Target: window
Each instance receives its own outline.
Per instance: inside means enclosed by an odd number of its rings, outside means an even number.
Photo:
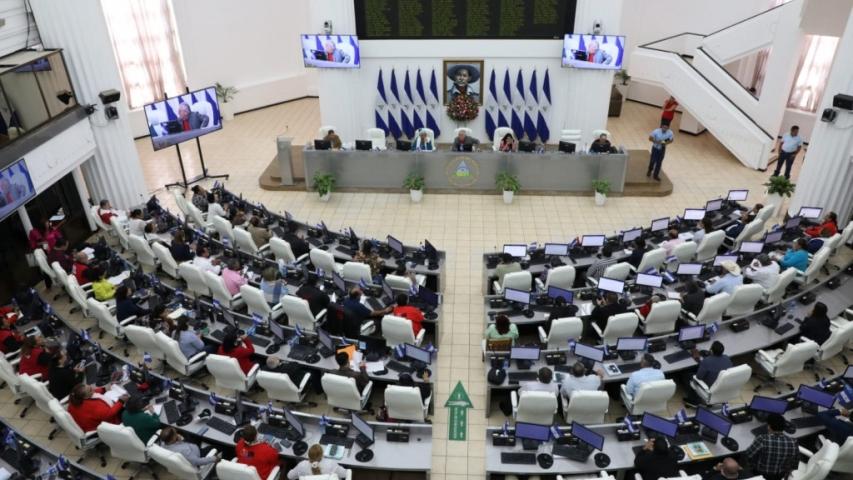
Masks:
[[[815,35],[808,35],[805,40],[803,49],[801,53],[796,76],[788,102],[788,107],[815,113],[823,95],[827,79],[829,75],[839,38],[834,37]]]
[[[178,48],[176,31],[174,27],[170,0],[126,0],[116,1],[104,0],[102,3],[119,68],[126,97],[130,108],[139,108],[147,103],[184,92],[186,84],[182,62]]]

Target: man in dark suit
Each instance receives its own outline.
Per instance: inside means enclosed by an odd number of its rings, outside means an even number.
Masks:
[[[196,112],[191,111],[189,105],[185,103],[181,103],[179,106],[179,111],[178,113],[182,131],[187,131],[207,127],[209,123],[209,116]]]
[[[465,130],[460,130],[457,136],[454,140],[452,146],[452,151],[465,151],[467,146],[472,149],[474,145],[479,144],[479,140],[472,137],[468,137]]]
[[[283,239],[289,243],[293,254],[297,258],[305,254],[308,254],[310,250],[309,244],[300,236],[294,233],[288,231],[284,233]]]

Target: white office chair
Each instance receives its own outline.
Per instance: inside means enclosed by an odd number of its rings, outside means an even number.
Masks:
[[[690,385],[705,405],[711,405],[720,404],[732,401],[740,397],[742,388],[749,382],[753,371],[749,365],[744,364],[723,370],[719,373],[714,383],[709,386],[704,381],[697,379],[694,375],[691,379]]]
[[[216,125],[215,120],[213,113],[213,108],[209,101],[200,100],[195,102],[190,105],[191,111],[207,116],[209,120],[207,127],[208,128],[212,127]]]
[[[838,456],[835,463],[830,471],[842,473],[853,474],[853,437],[848,437],[846,441],[839,448]],[[824,445],[827,441],[823,434],[818,435],[819,445]]]
[[[764,293],[763,287],[756,283],[740,285],[735,287],[728,305],[725,310],[724,315],[730,317],[740,316],[749,314],[753,312],[756,304],[760,301]]]
[[[329,130],[333,130],[336,132],[338,131],[337,127],[332,125],[324,125],[319,128],[317,132],[317,137],[315,138],[322,139],[328,134]]]
[[[323,309],[315,315],[311,312],[309,304],[307,300],[291,295],[286,295],[281,298],[281,306],[288,319],[288,324],[294,327],[298,326],[304,330],[315,331],[317,326],[326,315],[327,310]]]
[[[331,278],[333,272],[342,275],[343,265],[336,263],[334,257],[330,252],[316,248],[312,248],[309,252],[311,263],[314,267],[322,269],[326,278]]]
[[[575,144],[575,151],[579,153],[582,149],[582,130],[578,129],[562,129],[560,136],[560,141],[571,143]]]
[[[25,374],[20,374],[19,379],[20,385],[25,394],[32,399],[37,408],[48,415],[51,415],[50,406],[50,400],[56,401],[55,397],[51,394],[47,387],[47,383],[43,382],[40,374],[33,376]],[[51,438],[54,432],[51,433]]]
[[[842,237],[841,233],[836,233],[828,238],[824,239],[824,242],[820,250],[824,249],[828,250],[829,256],[833,255],[841,243]]]
[[[639,323],[638,315],[632,312],[628,312],[611,316],[608,319],[605,327],[603,331],[595,322],[591,324],[597,335],[602,339],[602,343],[608,345],[615,345],[619,337],[630,337],[634,335]]]
[[[259,364],[254,364],[252,368],[247,374],[242,371],[236,358],[221,355],[211,354],[205,358],[205,365],[212,376],[214,376],[217,386],[227,389],[234,390],[239,393],[245,393],[254,385],[259,368]]]
[[[768,305],[774,305],[782,302],[787,288],[793,281],[797,273],[797,269],[790,267],[780,273],[780,274],[775,284],[771,288],[766,290],[761,301]]]
[[[233,227],[230,221],[218,215],[213,215],[211,219],[212,226],[219,236],[220,241],[224,243],[224,242],[228,241],[233,243],[234,241]]]
[[[193,466],[182,454],[167,449],[161,446],[157,442],[159,432],[148,442],[148,453],[151,459],[166,468],[169,473],[180,480],[204,480],[210,475],[217,464],[216,462],[197,467]],[[217,455],[218,451],[214,448],[207,453],[206,457],[211,458]]]
[[[540,343],[544,345],[544,348],[549,350],[567,348],[569,339],[573,339],[577,340],[581,338],[583,330],[583,322],[581,318],[577,317],[571,317],[569,318],[560,318],[552,320],[549,332],[545,332],[544,327],[540,326],[538,328]]]
[[[189,262],[185,262],[178,265],[178,272],[181,278],[186,282],[188,291],[192,293],[194,297],[198,298],[203,296],[207,297],[211,296],[210,290],[205,280],[202,270],[198,267]]]
[[[725,232],[721,230],[718,230],[704,235],[697,248],[695,256],[695,261],[701,263],[711,260],[717,255],[719,248],[725,239]]]
[[[725,241],[732,246],[732,251],[736,251],[739,250],[742,242],[751,240],[755,236],[759,234],[763,229],[764,222],[757,218],[746,225],[741,232],[736,238],[726,237]]]
[[[705,324],[706,325],[722,321],[722,316],[730,301],[730,296],[728,293],[722,292],[704,300],[703,306],[698,315],[692,313],[685,310],[681,310],[684,317],[688,324],[693,325]]]
[[[262,291],[255,287],[247,284],[240,287],[240,294],[246,305],[249,317],[257,315],[264,319],[275,320],[279,318],[284,312],[281,303],[277,304],[273,307],[269,306]]]
[[[135,256],[137,261],[146,273],[155,273],[159,265],[159,261],[151,246],[144,238],[130,233],[128,240],[129,250],[131,250]]]
[[[499,127],[495,129],[492,140],[492,145],[493,151],[499,151],[500,145],[503,138],[506,134],[511,134],[514,140],[517,140],[513,131],[511,127]]]
[[[821,270],[827,262],[830,252],[827,250],[821,249],[813,257],[805,271],[795,270],[794,282],[806,287],[816,281]]]
[[[853,339],[853,322],[846,322],[838,326],[831,326],[829,338],[819,346],[818,350],[814,357],[815,363],[806,367],[814,370],[816,381],[820,381],[820,376],[819,372],[826,371],[830,375],[834,376],[835,372],[824,365],[836,356],[841,354],[846,347]]]
[[[73,275],[67,274],[57,261],[55,261],[50,264],[51,269],[54,273],[54,277],[60,285],[61,289],[64,290],[67,295],[70,302],[73,302],[68,284],[68,277]]]
[[[411,320],[405,318],[392,315],[385,315],[382,320],[382,334],[386,341],[388,347],[393,348],[400,344],[410,344],[420,346],[424,337],[425,329],[421,329],[416,337],[414,333]]]
[[[799,446],[799,452],[809,459],[805,462],[799,462],[797,469],[790,473],[788,480],[822,480],[827,477],[838,459],[839,453],[839,447],[836,443],[829,441],[823,441],[821,447],[817,452],[813,453],[803,447]]]
[[[280,476],[280,466],[276,466],[267,477],[261,478],[254,466],[238,463],[236,459],[230,460],[223,459],[216,464],[216,474],[218,478],[232,480],[277,480]]]
[[[210,271],[202,271],[203,278],[211,294],[212,298],[220,303],[225,308],[232,310],[239,310],[246,306],[244,301],[240,292],[233,295],[228,290],[222,277]]]
[[[265,256],[269,249],[269,244],[263,245],[262,247],[258,247],[255,243],[250,233],[241,227],[236,227],[232,230],[234,237],[235,243],[238,249],[255,256]]]
[[[548,270],[544,284],[539,278],[536,278],[536,282],[537,288],[541,291],[547,291],[548,287],[552,286],[567,290],[572,289],[576,275],[576,271],[574,267],[570,265],[562,265]],[[504,284],[506,284],[506,277],[515,274],[511,273],[504,276]],[[520,273],[527,273],[525,272],[517,272]]]
[[[111,240],[116,236],[115,232],[112,228],[111,225],[107,225],[101,218],[98,214],[99,206],[97,205],[92,205],[88,210],[90,217],[93,221],[97,227],[105,236],[107,240]]]
[[[99,438],[103,443],[109,447],[111,456],[123,461],[121,468],[126,469],[131,462],[140,466],[131,478],[139,474],[142,469],[148,469],[152,475],[154,473],[153,469],[149,463],[150,459],[146,445],[141,441],[132,428],[124,425],[117,425],[106,422],[101,422],[96,430]]]
[[[678,266],[682,263],[689,263],[693,258],[697,251],[698,247],[696,243],[692,241],[687,241],[675,246],[672,251],[672,256],[675,257],[675,261],[668,263],[668,269],[671,271],[676,271]]]
[[[151,356],[153,360],[161,360],[165,361],[166,355],[161,349],[159,344],[156,339],[155,333],[152,328],[129,324],[124,327],[124,333],[127,337],[129,342],[135,346],[138,352],[148,352]]]
[[[368,128],[366,132],[367,137],[371,142],[373,149],[386,150],[386,136],[385,131],[379,128]]]
[[[370,396],[372,390],[373,382],[368,382],[363,391],[359,392],[355,378],[347,377],[331,373],[324,373],[321,379],[322,388],[326,395],[328,404],[334,408],[340,410],[359,412],[366,410],[369,402]]]
[[[50,266],[46,255],[44,250],[40,248],[36,248],[33,252],[36,264],[41,272],[54,283],[58,282],[56,274]],[[54,296],[54,301],[56,298]]]
[[[151,248],[159,263],[163,272],[175,279],[182,279],[179,270],[179,266],[168,248],[159,242],[151,243]]]
[[[505,288],[509,288],[528,292],[531,291],[533,280],[532,274],[528,271],[521,271],[519,272],[512,272],[504,275],[503,281],[500,285],[497,280],[493,281],[493,287],[495,294],[502,295]]]
[[[756,215],[755,219],[760,220],[763,224],[767,222],[773,215],[776,208],[776,206],[771,204],[766,204],[768,205],[763,206]]]
[[[90,295],[92,295],[91,287],[85,288],[79,285],[78,281],[74,275],[69,275],[67,278],[67,289],[70,296],[77,307],[71,309],[70,312],[73,313],[79,310],[86,318],[90,318],[88,299]],[[115,301],[109,301],[114,305]]]
[[[76,463],[82,463],[87,453],[94,452],[99,456],[101,468],[106,466],[106,459],[102,452],[98,452],[98,447],[101,443],[97,430],[86,432],[82,430],[70,414],[58,401],[54,399],[49,404],[49,409],[54,420],[61,430],[65,432],[74,447],[84,452],[83,456]]]
[[[279,401],[291,405],[301,405],[305,403],[305,397],[308,392],[306,388],[310,382],[312,374],[309,371],[304,374],[298,386],[292,380],[288,374],[265,371],[260,371],[256,378],[258,385],[265,390],[269,399]]]
[[[466,136],[471,137],[473,136],[473,132],[472,129],[465,127],[460,127],[455,129],[454,130],[454,134],[453,132],[454,137],[457,137],[460,131],[464,131],[466,135]]]
[[[753,391],[757,392],[763,388],[770,386],[777,386],[777,391],[781,396],[781,383],[777,380],[803,371],[806,362],[810,360],[815,355],[819,348],[818,344],[810,340],[805,340],[795,344],[789,342],[786,349],[760,350],[755,354],[755,360],[757,364],[769,378],[769,380],[755,387]],[[793,384],[785,383],[788,388],[794,390]]]
[[[207,214],[202,212],[195,205],[188,201],[186,205],[188,214],[188,218],[196,227],[198,229],[206,233],[213,230],[213,224],[207,218]]]
[[[396,291],[409,292],[412,286],[412,281],[407,277],[400,276],[391,274],[387,274],[384,278],[385,283],[393,290]]]
[[[161,332],[157,332],[154,337],[159,349],[164,353],[166,363],[179,373],[185,377],[191,376],[204,367],[207,352],[203,351],[198,352],[190,358],[187,358],[180,348],[178,341]]]
[[[293,252],[290,243],[283,239],[278,237],[272,237],[269,243],[270,249],[273,254],[275,259],[280,262],[282,261],[287,265],[292,266],[303,262],[308,259],[309,254],[304,254],[297,258]]]
[[[620,387],[622,401],[629,415],[640,415],[646,412],[655,413],[667,412],[667,402],[674,396],[676,389],[676,385],[674,381],[670,380],[657,380],[642,383],[639,387],[635,396],[633,398],[628,392],[624,383]]]
[[[681,313],[681,303],[677,300],[666,300],[653,303],[647,317],[643,317],[638,308],[635,312],[640,320],[640,327],[645,335],[653,335],[669,333],[675,331],[675,325]]]
[[[606,391],[585,391],[579,390],[572,392],[570,399],[567,400],[564,396],[560,395],[563,409],[565,422],[569,425],[573,421],[586,425],[605,423],[605,416],[609,408],[609,397]]]
[[[557,400],[557,394],[553,392],[541,391],[523,391],[511,390],[511,398],[513,417],[516,421],[531,423],[542,425],[552,425],[554,422],[554,416],[557,412],[558,407]]]
[[[184,195],[184,192],[177,189],[172,189],[171,192],[175,201],[175,203],[180,212],[186,217],[190,216],[189,215],[189,211],[187,207],[188,203]]]
[[[635,270],[632,265],[632,271],[643,273],[649,270],[658,270],[665,262],[667,257],[666,252],[663,248],[656,248],[646,252],[645,252],[637,268]]]
[[[631,270],[631,265],[626,262],[620,262],[607,267],[602,275],[603,277],[612,279],[616,280],[625,281],[630,274]]]
[[[361,279],[368,285],[374,284],[373,283],[370,266],[364,263],[352,261],[344,263],[342,270],[342,276],[345,281],[358,284]]]
[[[837,247],[839,247],[842,245],[846,245],[850,242],[853,237],[853,219],[844,228],[841,232],[841,237]],[[834,256],[836,252],[834,251],[830,256]]]
[[[134,315],[119,322],[113,312],[111,312],[107,305],[93,298],[88,298],[87,300],[89,311],[93,314],[97,321],[98,327],[101,331],[98,338],[102,338],[105,332],[117,339],[124,341],[125,337],[124,331],[124,327],[131,324],[137,319]]]
[[[601,134],[606,134],[608,139],[611,139],[611,135],[609,131],[605,129],[597,129],[593,130],[592,135],[593,140],[597,139],[599,138]]]
[[[385,389],[384,396],[384,401],[388,411],[388,416],[397,420],[406,420],[422,423],[426,421],[431,400],[431,395],[423,401],[419,387],[408,387],[396,385],[390,385]]]
[[[20,379],[16,372],[16,368],[21,358],[9,359],[3,355],[0,355],[0,383],[5,383],[9,388],[13,395],[15,404],[19,404],[21,400],[27,396],[22,387],[21,386]]]

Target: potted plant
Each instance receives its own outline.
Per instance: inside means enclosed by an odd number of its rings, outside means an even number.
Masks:
[[[511,173],[504,171],[503,172],[499,172],[496,178],[496,186],[503,192],[503,200],[505,204],[511,204],[515,193],[517,193],[520,188],[520,184],[516,175],[509,174]]]
[[[410,173],[403,182],[403,187],[409,190],[412,202],[415,203],[420,203],[423,197],[424,181],[424,177],[416,173]]]
[[[605,205],[607,196],[610,190],[610,182],[606,180],[594,180],[592,183],[592,187],[595,192],[595,203],[597,206],[601,206]]]
[[[234,117],[234,113],[230,102],[238,91],[235,87],[226,87],[217,82],[215,85],[215,90],[217,98],[220,103],[220,110],[223,120],[232,120]]]
[[[313,177],[313,181],[314,187],[318,193],[321,201],[325,202],[329,200],[333,188],[335,184],[335,178],[333,174],[320,171],[317,171]]]
[[[626,72],[628,71],[624,69],[620,69],[616,74],[616,77],[621,81],[621,85],[626,86],[627,86],[628,82],[631,78],[631,76]]]
[[[782,206],[785,197],[791,197],[795,190],[795,185],[788,179],[781,175],[779,176],[771,176],[768,182],[763,185],[767,188],[765,198],[765,205],[773,205],[773,216],[777,216]]]

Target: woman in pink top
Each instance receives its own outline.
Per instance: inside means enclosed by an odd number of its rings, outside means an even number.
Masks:
[[[236,295],[240,290],[240,286],[247,284],[247,279],[241,275],[242,266],[238,258],[229,260],[227,268],[224,269],[221,274],[226,287],[231,295]]]

